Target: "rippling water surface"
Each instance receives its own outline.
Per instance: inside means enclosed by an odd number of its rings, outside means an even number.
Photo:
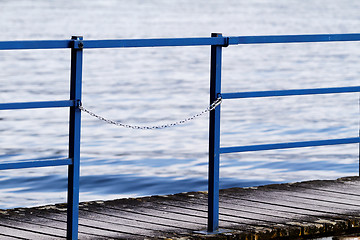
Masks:
[[[73,35],[83,35],[85,39],[144,38],[173,37],[207,37],[212,32],[221,32],[226,36],[284,34],[337,33],[358,32],[360,3],[356,1],[316,0],[269,0],[242,1],[232,0],[128,1],[122,0],[20,1],[0,1],[0,41],[19,40],[68,39]],[[81,201],[203,190],[207,188],[207,159],[208,117],[204,116],[185,125],[169,129],[150,131],[131,130],[108,125],[83,113],[81,156]],[[160,48],[84,50],[83,103],[89,109],[106,117],[129,124],[154,125],[177,121],[202,111],[208,105],[210,47],[166,47]],[[359,94],[352,94],[237,100],[227,100],[222,103],[221,146],[228,146],[348,137],[358,137],[359,121]],[[231,46],[223,50],[223,92],[346,86],[359,85],[360,43],[341,43],[281,44],[265,45]],[[248,186],[279,182],[288,182],[312,179],[329,179],[358,174],[358,145],[337,146],[223,155],[221,159],[221,187]],[[69,90],[70,50],[58,50],[0,51],[0,102],[9,102],[68,99]],[[68,109],[0,111],[0,161],[5,162],[39,158],[67,157]],[[67,167],[51,167],[0,171],[0,208],[41,205],[66,201]]]

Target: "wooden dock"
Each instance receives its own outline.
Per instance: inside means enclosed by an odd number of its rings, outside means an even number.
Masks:
[[[207,192],[199,192],[183,193],[174,195],[124,199],[109,201],[99,201],[80,203],[79,239],[176,239],[180,240],[191,239],[242,239],[246,240],[277,239],[305,239],[311,237],[352,233],[360,230],[360,177],[349,177],[327,181],[312,181],[289,184],[281,184],[250,188],[234,188],[221,190],[220,197],[220,227],[228,232],[217,235],[202,235],[193,232],[206,229],[207,219]],[[66,239],[66,204],[61,204],[30,208],[20,208],[0,211],[0,239]]]

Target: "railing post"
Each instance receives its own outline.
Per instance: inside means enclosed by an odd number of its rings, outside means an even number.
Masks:
[[[75,101],[75,106],[70,108],[69,144],[69,156],[72,160],[72,164],[68,168],[68,194],[67,217],[67,240],[73,240],[78,239],[78,234],[79,188],[80,160],[80,142],[81,120],[81,111],[78,107],[81,102],[82,80],[82,65],[83,57],[82,44],[83,37],[79,36],[73,36],[72,38],[74,46],[72,46],[71,53],[71,69],[70,92],[70,99]]]
[[[220,150],[220,105],[216,108],[210,112],[209,135],[209,155],[208,198],[208,233],[214,233],[218,231],[219,223],[219,164],[220,156],[219,158]],[[218,97],[221,92],[221,66],[222,50],[222,46],[211,46],[211,58],[210,81],[210,104],[214,102]],[[211,37],[222,37],[222,34],[218,33],[212,33]]]

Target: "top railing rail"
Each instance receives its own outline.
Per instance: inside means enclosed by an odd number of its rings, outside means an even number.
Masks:
[[[10,50],[33,49],[51,49],[72,48],[74,45],[74,48],[121,48],[144,47],[158,47],[181,46],[222,46],[248,44],[288,43],[322,42],[351,41],[360,41],[360,33],[350,33],[348,34],[323,34],[301,35],[278,35],[256,36],[244,36],[222,37],[213,38],[209,37],[197,38],[182,38],[136,39],[84,40],[47,40],[25,41],[0,41],[0,50]],[[77,42],[82,44],[78,45],[77,46]]]

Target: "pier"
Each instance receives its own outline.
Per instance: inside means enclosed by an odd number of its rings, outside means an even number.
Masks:
[[[360,207],[358,203],[360,193],[357,189],[360,183],[357,177],[340,179],[335,181],[319,181],[242,189],[230,189],[219,191],[220,171],[220,158],[221,154],[349,144],[360,144],[360,138],[357,131],[350,137],[291,142],[267,143],[258,145],[220,146],[220,120],[222,100],[250,98],[285,97],[309,95],[359,93],[360,86],[347,86],[324,88],[290,89],[244,92],[221,92],[222,49],[234,45],[265,44],[276,44],[281,43],[294,44],[316,42],[339,42],[360,41],[360,34],[337,34],[246,36],[225,37],[220,33],[212,33],[211,37],[203,38],[124,39],[104,40],[84,40],[82,36],[74,36],[69,40],[11,41],[0,42],[0,50],[69,49],[71,54],[70,69],[70,90],[68,99],[30,102],[10,102],[0,103],[0,110],[12,110],[46,108],[69,108],[69,127],[68,156],[59,159],[45,158],[0,163],[0,170],[28,168],[64,166],[68,166],[68,189],[67,204],[1,211],[0,236],[4,239],[116,239],[199,239],[203,238],[224,239],[262,239],[297,238],[357,230]],[[83,52],[87,49],[165,47],[176,47],[178,46],[209,46],[211,54],[210,59],[210,75],[209,108],[204,112],[209,112],[209,132],[208,193],[187,193],[168,196],[155,196],[146,198],[113,200],[115,201],[79,203],[80,153],[81,131],[81,113],[85,112],[106,122],[136,129],[142,128],[111,121],[92,113],[82,105],[82,78]],[[184,120],[166,126],[173,126],[188,121]],[[165,126],[146,127],[143,129],[157,129]]]
[[[105,201],[82,202],[79,206],[79,239],[165,239],[169,240],[204,239],[239,239],[243,240],[282,239],[306,239],[316,237],[352,233],[360,230],[360,177],[348,177],[335,180],[322,180],[283,184],[276,184],[264,186],[247,188],[233,188],[220,190],[220,207],[219,222],[220,230],[218,234],[210,234],[198,233],[207,229],[207,192],[190,192],[171,195],[121,199]],[[30,208],[19,208],[0,211],[0,239],[66,239],[67,213],[67,204],[57,204]]]

